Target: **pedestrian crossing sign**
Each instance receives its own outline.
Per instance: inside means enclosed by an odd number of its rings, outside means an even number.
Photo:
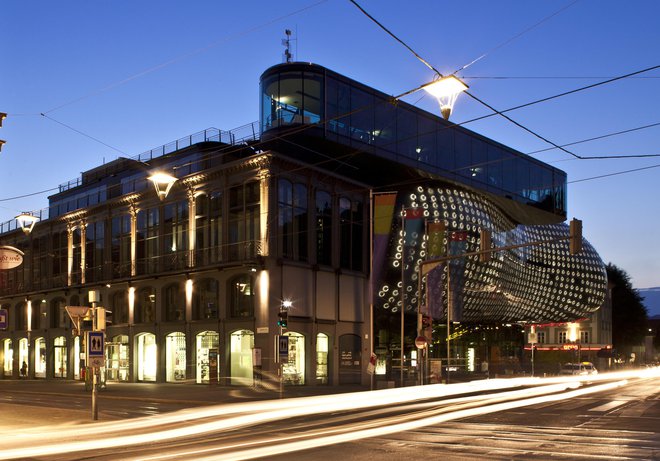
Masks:
[[[100,367],[104,366],[105,353],[104,336],[104,332],[100,331],[88,331],[86,334],[86,361],[89,366],[96,367]]]

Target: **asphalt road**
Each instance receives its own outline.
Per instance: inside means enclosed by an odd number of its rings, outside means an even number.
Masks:
[[[271,390],[196,387],[128,386],[104,395],[102,405],[107,406],[103,422],[90,423],[88,419],[52,419],[56,413],[84,416],[85,410],[74,408],[69,402],[79,400],[82,406],[89,395],[64,392],[72,388],[40,392],[36,389],[0,393],[0,407],[4,423],[0,431],[8,442],[0,453],[0,458],[58,460],[85,459],[197,460],[242,459],[297,460],[339,459],[343,461],[420,459],[464,460],[471,459],[568,459],[573,460],[660,459],[660,375],[653,378],[623,380],[619,378],[572,385],[550,382],[531,385],[520,383],[508,388],[515,380],[495,380],[452,386],[440,385],[292,399],[263,400],[273,395]],[[45,427],[7,424],[12,415],[7,409],[49,416]],[[489,391],[477,390],[482,384],[503,386]],[[318,389],[297,389],[297,393],[318,394]],[[205,406],[214,402],[226,402],[217,406]]]

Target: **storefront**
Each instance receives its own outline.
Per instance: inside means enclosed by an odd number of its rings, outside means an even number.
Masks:
[[[54,377],[59,378],[66,378],[67,374],[67,353],[66,338],[63,336],[59,336],[54,339]]]
[[[316,341],[316,376],[317,384],[328,384],[329,380],[328,373],[328,362],[329,340],[328,336],[322,333],[318,333]]]
[[[46,342],[43,337],[35,338],[35,370],[34,374],[35,378],[46,378],[46,367],[47,363],[46,356]]]
[[[253,385],[253,356],[252,352],[254,345],[254,333],[249,330],[240,330],[231,334],[230,339],[231,355],[230,359],[231,385]]]
[[[106,344],[106,380],[111,381],[120,382],[129,380],[129,353],[130,351],[128,335],[117,335],[112,338],[112,341]]]
[[[284,384],[295,385],[305,385],[305,347],[304,336],[301,334],[293,332],[289,332],[284,334],[289,337],[288,359],[283,365],[282,375]]]
[[[218,361],[219,349],[219,336],[218,332],[206,331],[198,334],[196,338],[196,383],[202,383],[217,382],[219,377]]]
[[[158,358],[157,352],[156,335],[149,333],[144,333],[137,336],[136,340],[137,344],[137,381],[155,382],[156,378]]]
[[[6,377],[11,377],[13,373],[13,356],[12,339],[4,339],[2,349],[3,356],[2,360],[3,364],[3,375]]]
[[[166,336],[166,382],[172,382],[181,381],[186,379],[186,345],[185,334],[177,331]]]

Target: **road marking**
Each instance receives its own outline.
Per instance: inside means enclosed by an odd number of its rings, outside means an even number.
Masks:
[[[602,405],[594,408],[589,409],[588,411],[599,412],[605,412],[623,405],[629,402],[626,400],[614,400]]]

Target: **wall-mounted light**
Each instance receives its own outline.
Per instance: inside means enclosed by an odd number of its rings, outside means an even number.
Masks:
[[[38,218],[28,213],[22,213],[15,218],[18,222],[21,228],[25,234],[29,234],[33,231],[34,226],[38,220]]]
[[[174,184],[178,179],[166,173],[158,172],[147,178],[153,182],[155,188],[159,198],[161,201],[165,199]]]

